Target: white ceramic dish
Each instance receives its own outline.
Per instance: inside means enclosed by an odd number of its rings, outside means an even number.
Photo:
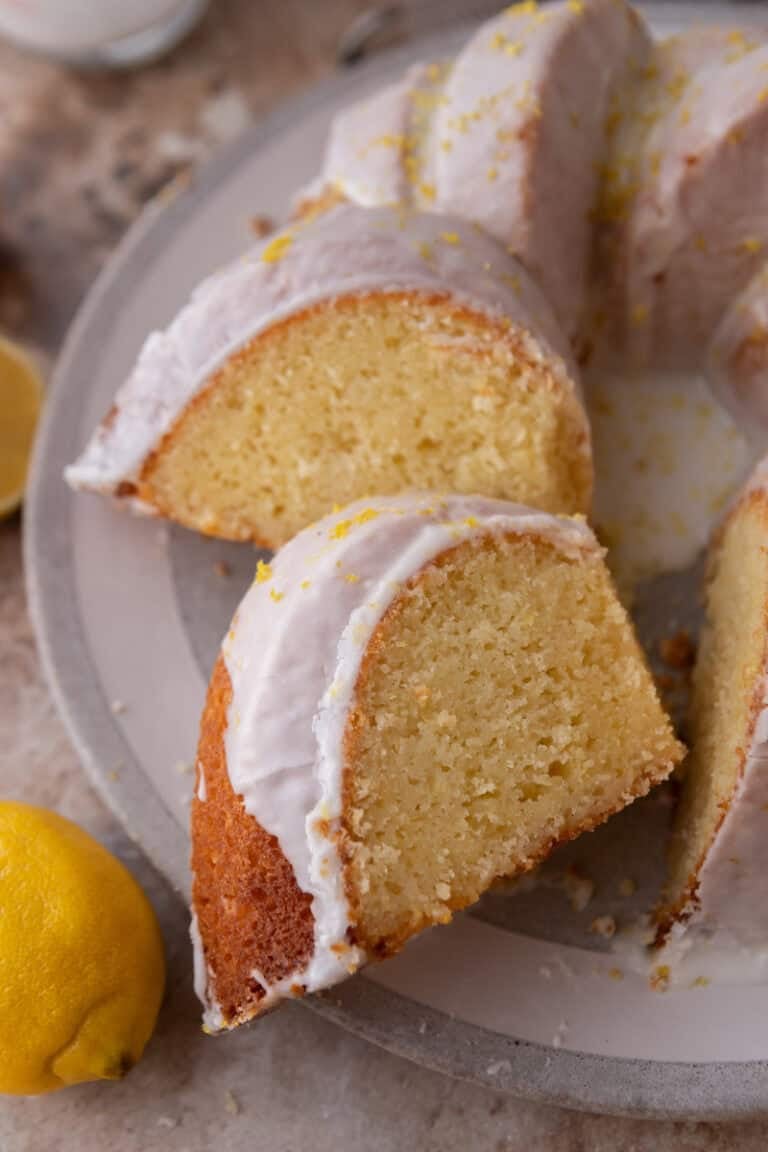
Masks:
[[[257,127],[196,178],[190,187],[151,205],[101,276],[76,320],[59,363],[38,446],[27,509],[26,555],[31,605],[50,683],[86,769],[135,839],[183,895],[187,889],[187,815],[196,732],[207,676],[231,613],[251,577],[256,555],[250,547],[221,544],[160,523],[128,516],[98,498],[71,494],[60,479],[127,372],[147,332],[169,320],[198,280],[246,246],[254,213],[284,216],[294,191],[316,172],[329,122],[337,108],[382,83],[414,58],[447,53],[465,33],[458,29],[333,79]],[[310,1002],[310,1006],[375,1042],[425,1064],[503,1089],[580,1108],[641,1114],[718,1117],[768,1112],[768,984],[712,978],[707,986],[672,985],[665,993],[652,990],[643,966],[588,930],[596,915],[612,915],[621,929],[654,900],[662,872],[670,803],[662,791],[558,855],[537,883],[491,894],[474,913],[417,940],[398,958]],[[616,454],[617,425],[596,429],[603,487],[597,515],[628,524],[650,500],[657,515],[650,532],[634,524],[641,560],[665,540],[662,562],[684,569],[662,575],[638,591],[635,613],[652,654],[658,638],[671,628],[696,625],[694,556],[706,532],[710,512],[748,466],[742,445],[720,413],[710,407],[699,383],[684,383],[685,403],[666,407],[671,385],[656,381],[622,392],[617,421],[634,442]],[[720,454],[720,478],[695,507],[678,507],[681,476],[707,478],[713,451]],[[655,469],[631,469],[662,431],[671,447],[687,441],[689,451]],[[691,18],[694,6],[670,5],[652,16],[659,31],[670,31]],[[654,425],[638,418],[637,403],[658,413],[656,433],[637,431]],[[734,20],[734,10],[711,6],[694,15]],[[594,881],[594,893],[584,908],[571,906],[590,892],[579,871]],[[616,878],[636,880],[639,891],[630,899]],[[690,451],[690,420],[699,419],[697,449]],[[618,486],[612,480],[618,463],[633,479]]]

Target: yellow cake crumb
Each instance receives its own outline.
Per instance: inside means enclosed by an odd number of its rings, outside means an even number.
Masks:
[[[227,1113],[233,1115],[238,1115],[240,1111],[240,1107],[237,1099],[231,1090],[227,1089],[225,1092],[225,1102],[224,1106]]]
[[[594,882],[575,865],[569,865],[564,874],[563,883],[566,894],[572,907],[576,911],[582,911],[588,905],[594,894],[595,888]]]
[[[590,933],[594,934],[606,939],[612,938],[616,931],[616,923],[614,918],[609,915],[603,915],[594,918],[590,924],[589,929]]]

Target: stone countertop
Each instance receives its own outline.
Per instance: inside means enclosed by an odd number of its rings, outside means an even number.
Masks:
[[[86,827],[120,854],[143,880],[161,917],[168,951],[169,989],[154,1038],[142,1063],[120,1084],[88,1085],[41,1099],[4,1099],[0,1106],[0,1146],[4,1152],[129,1152],[267,1149],[271,1152],[342,1152],[346,1149],[499,1152],[714,1152],[721,1149],[761,1152],[768,1146],[768,1123],[724,1127],[594,1117],[516,1100],[409,1065],[321,1020],[303,1006],[290,1005],[248,1030],[216,1040],[202,1036],[191,981],[186,911],[123,834],[85,780],[46,690],[25,611],[19,517],[0,524],[0,787],[3,793],[57,809]],[[218,0],[199,29],[165,61],[131,74],[80,74],[0,46],[0,328],[54,358],[78,302],[121,235],[149,197],[180,172],[199,162],[281,98],[329,71],[338,35],[366,0],[283,0],[278,4]]]

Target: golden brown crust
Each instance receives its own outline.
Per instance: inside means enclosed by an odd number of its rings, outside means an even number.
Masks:
[[[706,847],[700,855],[695,867],[688,876],[685,886],[674,902],[662,902],[653,910],[653,922],[656,928],[652,947],[659,948],[664,946],[674,925],[686,923],[698,910],[701,872],[730,808],[731,803],[741,784],[746,767],[748,749],[751,745],[759,716],[763,706],[763,685],[758,682],[753,689],[744,744],[737,749],[738,765],[731,796],[720,804],[719,817]],[[715,574],[714,569],[718,550],[723,545],[727,528],[736,516],[751,507],[756,508],[761,514],[768,533],[768,494],[760,487],[744,493],[732,506],[713,535],[707,560],[707,583],[711,582]],[[762,667],[768,667],[768,602],[763,606],[763,633],[765,638],[762,659]]]
[[[258,547],[274,550],[284,543],[284,539],[269,539],[258,526],[237,536],[213,524],[202,525],[178,515],[178,510],[168,507],[153,483],[153,476],[159,459],[181,433],[185,422],[207,403],[209,394],[218,385],[233,366],[249,361],[268,341],[277,339],[284,330],[328,309],[336,311],[353,310],[370,299],[381,297],[433,307],[446,306],[461,321],[479,322],[501,344],[505,344],[519,360],[537,373],[539,385],[573,403],[574,414],[581,411],[581,403],[569,387],[556,378],[548,368],[527,353],[523,341],[513,327],[502,319],[496,318],[456,302],[449,292],[424,292],[417,289],[387,292],[360,292],[319,302],[298,311],[271,325],[230,355],[199,392],[190,399],[153,451],[144,460],[135,493],[142,502],[152,507],[159,515],[210,536],[253,542]],[[588,423],[584,415],[577,446],[583,457],[584,466],[577,479],[583,493],[586,489],[586,502],[590,503],[592,483]],[[487,356],[489,348],[463,345],[463,353]]]
[[[370,722],[356,702],[364,695],[366,683],[379,656],[387,647],[408,593],[426,578],[427,573],[446,564],[455,562],[457,554],[475,548],[491,549],[493,542],[487,539],[466,541],[444,551],[411,577],[394,599],[374,630],[362,659],[355,687],[355,702],[351,707],[344,735],[344,760],[342,790],[342,813],[350,812],[353,801],[352,773],[364,731]],[[434,922],[427,918],[411,922],[398,934],[387,936],[366,936],[361,927],[361,903],[359,894],[350,882],[351,870],[345,867],[345,890],[350,911],[350,940],[364,949],[371,958],[383,959],[400,951],[408,940]],[[596,807],[590,817],[565,829],[558,837],[551,838],[534,856],[522,862],[520,868],[513,873],[495,877],[492,882],[511,879],[535,868],[559,846],[597,827],[617,811],[616,805],[602,809]],[[666,764],[655,764],[636,779],[634,789],[623,798],[626,805],[647,794],[651,788],[667,779],[677,761]],[[349,825],[342,814],[342,827],[339,843],[340,854],[345,865],[351,862],[353,836]],[[556,546],[546,537],[536,536],[537,543],[542,547],[551,549]],[[463,902],[450,900],[446,903],[455,912],[466,906]],[[519,534],[511,531],[507,538],[517,538]]]
[[[120,481],[117,485],[114,492],[114,496],[119,500],[136,498],[138,493],[137,485],[129,481]]]
[[[213,670],[201,723],[197,760],[198,783],[202,767],[206,800],[197,799],[197,782],[191,812],[193,904],[210,974],[210,990],[228,1025],[236,1025],[258,1014],[265,992],[251,974],[255,968],[271,983],[305,967],[315,946],[311,896],[301,891],[276,838],[268,834],[244,808],[242,798],[233,791],[227,769],[224,736],[232,690],[225,664],[220,656]]]

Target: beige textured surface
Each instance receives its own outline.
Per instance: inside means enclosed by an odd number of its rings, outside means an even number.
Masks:
[[[43,1099],[0,1101],[0,1148],[5,1152],[139,1152],[250,1148],[281,1152],[342,1152],[346,1149],[499,1152],[759,1152],[768,1147],[768,1124],[733,1127],[627,1121],[577,1115],[516,1101],[421,1070],[350,1037],[299,1006],[291,1006],[236,1035],[213,1040],[201,1036],[192,988],[185,913],[162,882],[150,874],[85,781],[42,681],[23,599],[19,521],[0,524],[0,792],[56,808],[86,826],[138,867],[162,918],[169,953],[170,989],[156,1037],[140,1065],[122,1085],[86,1086]],[[196,163],[247,114],[258,115],[276,99],[328,70],[337,33],[361,0],[282,0],[278,6],[241,0],[218,0],[213,17],[169,61],[131,77],[78,77],[0,47],[0,205],[0,326],[54,353],[79,297],[115,241],[149,194],[189,163]]]

